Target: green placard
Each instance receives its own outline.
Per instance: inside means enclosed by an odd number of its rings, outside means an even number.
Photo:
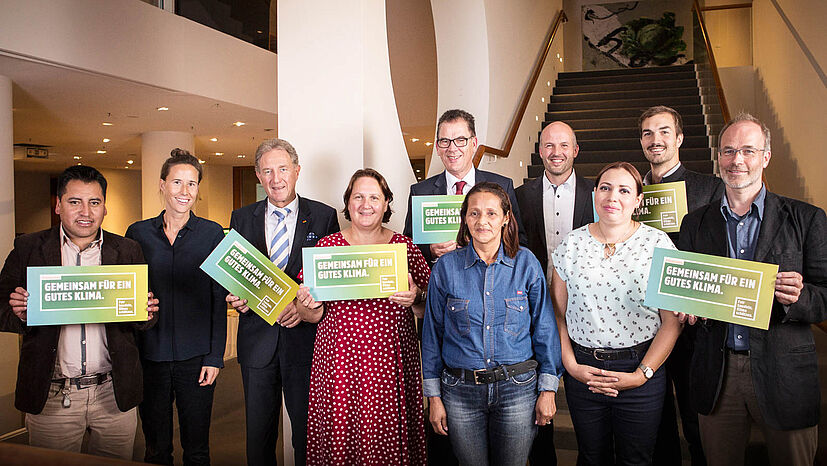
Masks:
[[[27,325],[31,326],[140,321],[147,321],[147,264],[130,265],[27,267],[27,290],[29,294],[27,313]]]
[[[206,273],[234,295],[247,300],[249,307],[271,325],[275,323],[282,310],[295,298],[298,285],[236,231],[232,229],[200,266]]]
[[[680,224],[687,211],[687,205],[685,181],[676,182],[647,185],[643,187],[643,199],[639,208],[635,210],[633,217],[637,220],[652,227],[657,228],[668,233],[680,231]]]
[[[412,196],[412,237],[414,244],[429,244],[440,243],[455,240],[460,226],[460,211],[465,195],[434,195],[430,196]]]
[[[778,269],[777,265],[655,247],[644,305],[762,329],[768,329],[774,295],[775,282]]]
[[[408,291],[408,279],[407,248],[404,243],[390,244],[303,248],[303,259],[304,281],[315,300],[320,301],[387,297],[399,291]]]

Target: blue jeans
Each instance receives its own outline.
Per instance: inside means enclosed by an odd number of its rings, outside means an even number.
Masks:
[[[578,465],[651,465],[661,415],[666,384],[665,369],[659,368],[652,378],[641,386],[620,392],[616,398],[590,392],[587,386],[566,373],[564,379],[568,405],[576,435],[579,450]],[[632,372],[637,368],[647,347],[643,347],[636,358],[612,361],[598,360],[578,349],[574,350],[577,363],[620,372]]]
[[[533,370],[496,383],[476,385],[457,378],[443,371],[441,379],[441,398],[446,411],[449,437],[455,454],[460,464],[477,466],[494,465],[504,465],[525,466],[536,431],[535,421],[535,406],[537,398],[537,373]]]

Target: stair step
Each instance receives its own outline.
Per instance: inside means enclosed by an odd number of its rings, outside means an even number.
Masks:
[[[553,91],[555,95],[564,94],[599,92],[638,90],[654,89],[683,88],[691,86],[697,86],[697,79],[687,79],[663,81],[643,82],[614,82],[602,84],[578,85],[573,85],[567,84],[563,86],[556,85]]]
[[[685,96],[699,96],[699,91],[696,85],[695,87],[655,89],[645,89],[629,91],[598,92],[586,93],[550,95],[550,103],[565,102],[580,102],[602,100],[611,100],[672,97]]]
[[[672,107],[701,104],[701,97],[697,94],[693,96],[653,97],[630,99],[600,100],[596,101],[556,102],[548,103],[548,111],[554,111],[584,110],[597,109],[641,108],[647,108],[656,105],[664,105]]]
[[[623,69],[594,70],[590,71],[563,72],[559,73],[558,77],[569,78],[575,78],[597,76],[608,76],[631,75],[666,73],[672,73],[682,71],[695,71],[695,64],[688,64],[686,65],[681,65],[637,68]]]
[[[595,139],[577,140],[581,151],[599,151],[603,150],[608,151],[633,150],[642,151],[639,138],[627,138],[625,139]],[[709,136],[685,136],[681,148],[709,148]]]
[[[637,132],[639,114],[633,117],[617,118],[585,119],[575,120],[563,120],[576,131],[588,129],[613,129],[634,128]],[[694,115],[681,115],[685,126],[699,125],[703,125],[705,121],[704,115],[700,114]],[[555,120],[547,120],[541,123],[543,128]]]
[[[708,174],[713,174],[714,164],[712,160],[688,160],[681,162],[687,169],[701,173]],[[576,166],[577,173],[581,176],[591,178],[595,177],[607,163],[578,163]],[[528,178],[535,178],[542,175],[544,169],[543,165],[530,165],[528,168]],[[649,169],[648,162],[634,161],[630,161],[638,170],[643,176]]]
[[[610,139],[631,138],[640,139],[640,130],[636,127],[630,128],[612,128],[584,130],[574,130],[577,140],[604,139]],[[706,125],[685,125],[683,128],[683,133],[685,137],[692,136],[707,136],[707,129]]]
[[[568,78],[558,75],[556,83],[556,87],[586,85],[616,83],[641,82],[648,82],[652,81],[663,82],[668,81],[696,79],[696,74],[694,70],[689,71],[671,72],[643,74],[625,74],[613,76],[604,76],[584,77]]]
[[[597,151],[580,151],[575,162],[575,169],[582,163],[601,163],[606,164],[621,160],[632,162],[647,162],[642,150],[639,148],[636,150],[619,150]],[[686,149],[682,148],[680,151],[680,161],[702,161],[713,160],[713,151],[709,148],[690,148]],[[531,165],[541,165],[542,163],[539,153],[536,152],[531,154]]]
[[[613,109],[575,110],[546,112],[543,119],[552,121],[559,120],[566,121],[580,119],[593,119],[608,118],[631,117],[638,118],[650,105],[642,105],[635,108]],[[703,115],[703,108],[701,105],[682,105],[673,107],[676,111],[682,115]]]

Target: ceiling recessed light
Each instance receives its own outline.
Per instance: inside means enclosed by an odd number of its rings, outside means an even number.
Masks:
[[[102,141],[103,143],[107,143],[110,142],[111,139],[107,138],[103,138]]]
[[[123,167],[126,169],[130,168],[129,167],[128,165]]]
[[[127,164],[132,165],[134,162],[134,160],[130,160],[132,159],[128,160],[127,159]]]
[[[168,111],[169,109],[168,107],[162,106],[155,109],[158,111]]]
[[[238,127],[243,126],[247,123],[241,121],[237,121],[233,123],[233,125]]]
[[[219,141],[218,140],[218,138],[214,137],[210,138],[210,141],[215,142]]]
[[[201,164],[205,164],[205,160],[201,159],[199,159],[199,163]]]
[[[256,31],[258,34],[262,34],[263,32],[262,30],[258,30]]]
[[[225,154],[222,152],[215,152],[216,157],[217,156],[221,156]]]
[[[247,157],[243,154],[239,154],[238,153],[237,158],[244,158]]]
[[[78,162],[77,165],[82,165],[82,163],[80,162]]]
[[[434,143],[430,142],[425,142],[426,147],[427,146],[430,146]]]
[[[113,126],[113,123],[109,122],[102,122],[101,125],[104,126]]]
[[[414,137],[414,138],[409,139],[412,141],[410,142],[417,142],[421,139],[417,138]]]
[[[75,160],[79,160],[83,157],[76,155],[73,157]]]
[[[97,154],[105,154],[108,152],[105,150],[97,150]]]

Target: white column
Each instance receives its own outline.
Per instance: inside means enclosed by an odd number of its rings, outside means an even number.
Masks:
[[[313,2],[298,0],[283,0],[278,3],[279,72],[278,77],[278,134],[296,147],[302,167],[298,185],[299,193],[332,205],[338,210],[342,208],[342,195],[354,170],[368,166],[377,169],[386,178],[395,197],[393,207],[396,212],[389,223],[390,228],[401,232],[404,221],[408,191],[415,180],[404,144],[396,108],[390,74],[384,0],[324,0]]]
[[[141,153],[142,208],[142,218],[156,217],[164,208],[163,201],[159,193],[160,170],[164,162],[170,155],[171,150],[178,148],[190,151],[194,156],[194,138],[191,133],[170,131],[155,131],[142,134]]]
[[[0,257],[4,260],[12,248],[15,232],[14,209],[14,184],[13,139],[12,84],[10,79],[0,74]],[[7,333],[0,333],[0,374],[4,374],[0,378],[0,435],[22,427],[20,414],[13,405],[18,357],[18,335]]]

